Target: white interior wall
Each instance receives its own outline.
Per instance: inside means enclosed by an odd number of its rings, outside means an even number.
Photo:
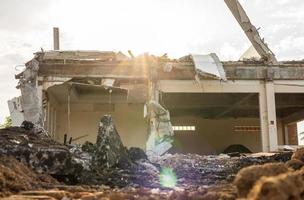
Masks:
[[[249,119],[247,118],[212,120],[197,117],[189,116],[186,117],[171,117],[172,124],[177,126],[180,125],[192,125],[196,126],[196,131],[188,131],[178,132],[179,135],[183,134],[187,137],[177,137],[179,138],[183,138],[183,141],[177,141],[178,145],[186,151],[193,153],[200,153],[205,154],[220,153],[227,147],[232,144],[241,144],[245,146],[254,152],[258,152],[262,150],[261,147],[261,132],[234,132],[234,126],[260,126],[260,121],[257,117],[256,119],[252,118]]]
[[[103,115],[109,114],[112,116],[118,132],[125,146],[130,147],[139,147],[144,149],[147,138],[147,125],[146,121],[143,117],[143,104],[115,104],[114,108],[111,112],[105,110],[101,111],[85,111],[81,109],[71,106],[70,122],[71,126],[71,130],[67,137],[71,137],[76,138],[88,134],[88,136],[78,140],[74,143],[82,143],[88,141],[95,143],[96,141],[98,126],[100,120]],[[68,124],[67,119],[67,105],[63,104],[57,112],[56,140],[63,142],[64,134],[68,133],[67,132],[67,128]]]

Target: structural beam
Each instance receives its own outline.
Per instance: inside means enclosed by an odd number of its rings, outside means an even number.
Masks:
[[[244,102],[245,102],[255,95],[255,93],[251,93],[246,96],[242,98],[234,104],[223,111],[215,115],[214,118],[219,118],[230,112],[236,108]]]
[[[304,109],[300,110],[299,111],[292,114],[283,118],[282,117],[282,121],[284,124],[288,124],[290,123],[299,121],[304,119]]]
[[[88,77],[112,78],[117,78],[140,79],[147,79],[148,77],[147,70],[147,66],[137,64],[128,62],[129,63],[111,63],[89,64],[49,64],[41,63],[39,66],[39,70],[38,75],[42,77],[45,76],[63,77],[67,78]]]
[[[167,93],[259,93],[259,92],[263,86],[260,81],[253,80],[249,81],[233,81],[221,82],[217,80],[201,80],[199,84],[197,81],[191,80],[161,80],[160,82],[159,80],[159,85],[160,91]]]
[[[267,61],[272,64],[278,64],[278,63],[273,52],[269,49],[267,45],[261,37],[257,29],[250,21],[250,20],[245,11],[241,5],[238,0],[224,0],[225,2],[245,33],[248,38],[259,55]]]

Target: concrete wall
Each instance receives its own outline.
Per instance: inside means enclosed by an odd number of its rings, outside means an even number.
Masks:
[[[96,141],[98,126],[100,120],[103,115],[107,114],[111,114],[114,120],[115,125],[125,146],[129,147],[133,146],[136,147],[145,148],[145,144],[147,139],[147,125],[146,121],[143,117],[143,104],[115,104],[114,109],[110,111],[106,109],[107,105],[103,109],[88,111],[89,109],[84,107],[91,107],[88,105],[84,106],[78,105],[71,105],[71,121],[70,119],[71,126],[71,130],[69,135],[68,133],[68,139],[71,135],[74,138],[84,135],[88,134],[89,136],[83,138],[74,143],[82,143],[86,141],[94,142],[95,144]],[[67,105],[63,104],[57,112],[56,140],[63,142],[63,138],[65,133],[67,133],[68,125],[67,118]]]
[[[181,125],[192,126],[196,126],[196,131],[175,131],[175,142],[176,148],[180,151],[184,151],[184,153],[192,153],[207,154],[220,153],[227,147],[232,144],[242,144],[254,152],[258,152],[261,151],[261,132],[234,132],[234,126],[260,126],[260,119],[234,119],[212,120],[189,116],[190,117],[172,117],[171,120],[173,125],[177,126]]]

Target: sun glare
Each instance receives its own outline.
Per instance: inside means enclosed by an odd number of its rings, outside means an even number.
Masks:
[[[159,178],[160,180],[160,184],[164,187],[170,188],[174,188],[175,187],[177,182],[177,178],[175,173],[173,169],[171,168],[162,168],[160,174]]]

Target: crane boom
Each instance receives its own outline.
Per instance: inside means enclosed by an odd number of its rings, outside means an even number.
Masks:
[[[240,25],[250,41],[260,56],[264,59],[270,64],[278,64],[278,62],[274,54],[269,48],[262,38],[261,37],[257,29],[250,21],[250,20],[245,11],[241,5],[238,0],[224,0],[226,4]]]

